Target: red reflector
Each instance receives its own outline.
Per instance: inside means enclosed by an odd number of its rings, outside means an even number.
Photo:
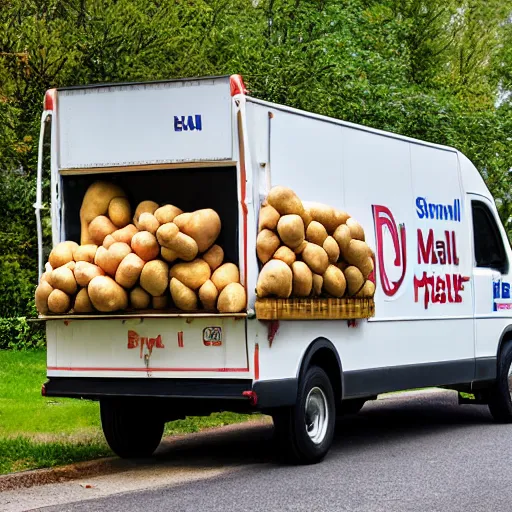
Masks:
[[[44,110],[51,111],[53,111],[55,106],[56,93],[56,89],[50,89],[45,93],[44,104]]]
[[[238,94],[247,94],[247,90],[244,83],[242,78],[240,74],[230,75],[230,86],[231,96],[234,96]]]
[[[46,397],[46,388],[44,384],[43,383],[41,390],[41,395],[44,397]]]
[[[257,405],[258,399],[256,392],[252,391],[245,391],[241,394],[245,397],[249,398],[250,404],[253,406]]]

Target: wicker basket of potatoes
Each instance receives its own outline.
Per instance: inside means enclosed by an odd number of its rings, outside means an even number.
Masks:
[[[139,203],[133,213],[123,190],[109,182],[97,181],[88,188],[81,206],[81,245],[70,241],[60,243],[53,248],[35,293],[36,307],[41,315],[63,314],[111,313],[125,311],[173,311],[234,314],[246,311],[246,292],[240,281],[239,269],[235,264],[224,261],[224,251],[216,242],[221,230],[221,220],[214,210],[208,208],[187,213],[172,204],[160,205],[150,200]]]
[[[280,186],[272,187],[261,207],[258,224],[257,255],[262,265],[257,283],[256,317],[262,320],[287,319],[349,319],[368,318],[374,315],[374,301],[375,285],[373,281],[374,254],[366,242],[363,227],[345,212],[323,204],[302,202],[291,189]]]

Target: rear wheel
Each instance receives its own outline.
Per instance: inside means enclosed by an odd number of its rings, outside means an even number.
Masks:
[[[101,400],[100,405],[101,422],[104,434],[108,444],[115,454],[122,458],[141,458],[150,457],[159,445],[162,437],[165,424],[164,420],[147,407],[127,401],[107,400]]]
[[[508,343],[502,350],[498,363],[497,378],[495,383],[489,392],[489,398],[488,407],[495,421],[502,423],[512,423],[512,343]]]
[[[300,385],[296,405],[292,407],[280,409],[273,414],[274,425],[278,447],[286,458],[294,463],[308,464],[318,462],[324,458],[332,444],[335,422],[335,408],[334,393],[329,378],[323,369],[313,365],[307,371]]]

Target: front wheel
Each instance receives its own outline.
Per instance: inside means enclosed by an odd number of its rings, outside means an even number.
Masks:
[[[101,400],[100,405],[101,422],[104,434],[108,444],[115,454],[122,458],[141,458],[150,457],[159,445],[163,434],[165,423],[157,414],[146,407],[128,401],[108,400]]]
[[[289,461],[302,464],[309,464],[318,462],[324,458],[331,446],[334,434],[335,420],[335,406],[334,393],[329,378],[323,369],[314,365],[307,371],[300,385],[296,405],[276,411],[273,416],[276,439],[279,443],[278,447]]]
[[[498,362],[497,377],[496,382],[490,390],[489,395],[488,407],[495,421],[502,423],[512,423],[512,343],[508,343],[503,349]]]

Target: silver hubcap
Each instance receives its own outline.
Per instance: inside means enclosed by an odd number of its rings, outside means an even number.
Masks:
[[[327,430],[329,415],[326,396],[323,391],[318,387],[313,387],[308,394],[305,404],[305,424],[307,433],[314,444],[319,444],[324,440]]]
[[[512,362],[510,366],[509,365],[508,376],[508,383],[509,393],[512,401]]]

